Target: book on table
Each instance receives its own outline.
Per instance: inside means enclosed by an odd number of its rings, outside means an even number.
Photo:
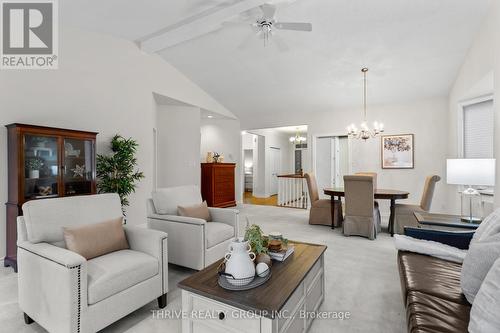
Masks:
[[[282,250],[276,252],[274,251],[269,251],[269,255],[271,258],[272,259],[278,261],[285,261],[294,251],[294,247],[293,245],[289,245],[286,249],[282,249]]]

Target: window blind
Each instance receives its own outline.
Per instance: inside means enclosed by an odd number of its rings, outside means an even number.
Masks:
[[[494,128],[494,117],[493,100],[489,100],[484,102],[474,104],[464,107],[463,119],[464,157],[467,158],[493,158]]]

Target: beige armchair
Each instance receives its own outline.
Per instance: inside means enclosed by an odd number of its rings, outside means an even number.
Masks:
[[[438,175],[433,175],[426,178],[423,192],[420,204],[419,205],[409,204],[395,204],[395,221],[394,227],[395,233],[404,234],[404,227],[407,226],[416,227],[418,223],[414,215],[414,212],[427,212],[430,210],[436,183],[441,179]]]
[[[25,323],[30,324],[35,321],[49,332],[76,332],[87,333],[96,332],[157,298],[160,309],[165,307],[168,288],[167,237],[166,233],[141,227],[125,226],[125,232],[130,249],[116,251],[88,260],[76,253],[66,249],[62,227],[98,223],[122,216],[122,208],[118,194],[93,195],[29,201],[23,205],[24,216],[18,217],[17,225],[18,235],[18,282],[19,306],[24,313]]]
[[[190,206],[202,202],[200,187],[193,185],[157,189],[152,194],[152,199],[147,200],[148,214],[148,227],[168,233],[169,237],[168,248],[169,255],[168,262],[197,270],[201,270],[223,257],[234,238],[238,236],[238,210],[233,209],[215,208],[209,207],[212,222],[208,222],[202,219],[182,216],[177,215],[178,206]]]
[[[314,175],[310,173],[306,173],[305,176],[307,182],[310,200],[311,204],[309,220],[309,224],[316,225],[326,225],[331,226],[332,224],[331,199],[319,199],[319,195],[318,190],[316,179]],[[342,205],[340,200],[335,200],[335,211],[334,226],[337,227],[342,225]]]
[[[367,237],[372,240],[376,238],[377,233],[380,229],[380,214],[378,208],[375,204],[374,199],[374,184],[372,176],[349,175],[350,176],[344,176],[345,202],[344,232],[346,236],[354,235]]]

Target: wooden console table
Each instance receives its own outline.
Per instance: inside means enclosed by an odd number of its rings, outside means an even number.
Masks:
[[[182,319],[182,333],[224,332],[243,333],[278,333],[307,332],[312,322],[314,316],[304,316],[303,314],[312,313],[318,310],[324,299],[325,295],[324,252],[327,246],[294,242],[295,252],[283,262],[273,262],[271,279],[262,286],[246,291],[229,291],[220,287],[217,282],[218,278],[217,269],[222,260],[215,263],[180,282],[178,287],[182,289],[182,307],[183,313],[188,315]]]

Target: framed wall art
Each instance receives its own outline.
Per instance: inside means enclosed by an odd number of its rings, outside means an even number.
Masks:
[[[400,135],[387,135],[381,136],[381,149],[382,153],[381,160],[383,169],[410,169],[414,168],[414,134],[402,134]]]

